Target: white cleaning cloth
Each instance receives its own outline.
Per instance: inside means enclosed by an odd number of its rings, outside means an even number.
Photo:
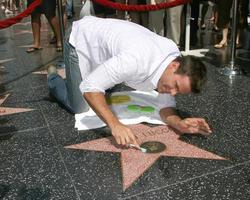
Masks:
[[[137,124],[143,122],[154,124],[165,124],[161,119],[159,112],[162,107],[175,107],[175,102],[174,98],[170,95],[164,98],[164,102],[162,102],[162,97],[159,101],[159,93],[155,91],[150,92],[134,91],[124,91],[122,92],[116,92],[112,93],[111,97],[124,96],[128,98],[129,95],[129,100],[125,102],[121,103],[114,103],[110,105],[110,108],[113,112],[123,124]],[[79,114],[75,114],[75,127],[79,130],[85,130],[97,128],[102,127],[106,125],[96,114],[91,108],[89,111]],[[132,105],[140,108],[145,108],[145,106],[151,106],[151,111],[146,112],[142,110],[144,109],[131,110],[127,107]]]

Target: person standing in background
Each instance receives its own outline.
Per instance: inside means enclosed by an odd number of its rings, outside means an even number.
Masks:
[[[215,48],[219,49],[224,47],[227,46],[228,34],[230,19],[230,14],[233,0],[219,0],[218,3],[218,22],[217,24],[218,28],[222,30],[222,38],[220,42],[214,45]]]
[[[164,36],[164,24],[165,10],[163,9],[160,10],[150,11],[148,15],[148,28],[152,31],[156,33],[161,36]],[[147,4],[153,4],[151,5],[159,4],[165,2],[165,0],[147,0]]]
[[[221,41],[217,44],[214,45],[215,48],[220,49],[227,46],[228,36],[230,21],[230,14],[233,2],[233,0],[220,0],[218,3],[218,27],[223,30],[222,31],[222,37]],[[247,27],[248,23],[247,24],[248,6],[249,0],[240,0],[238,1],[237,14],[237,31],[236,44],[236,48],[242,48],[241,41],[241,34],[243,30]]]
[[[180,40],[182,31],[181,28],[181,21],[183,9],[183,5],[179,5],[171,8],[166,9],[166,29],[167,29],[166,33],[166,37],[173,40],[177,45],[179,48],[180,46]]]
[[[31,53],[35,51],[40,50],[42,49],[40,41],[40,37],[41,31],[40,32],[41,26],[41,14],[45,14],[45,15],[53,30],[56,36],[56,51],[62,51],[61,35],[60,30],[59,22],[56,16],[56,0],[43,0],[41,4],[32,12],[31,17],[31,21],[33,36],[34,41],[32,46],[26,50],[27,53]],[[35,1],[33,0],[27,0],[28,6]]]
[[[66,0],[65,11],[67,18],[67,19],[71,19],[72,18],[74,13],[73,4],[73,0]]]
[[[130,11],[129,14],[130,19],[128,19],[135,23],[140,24],[140,19],[139,14],[138,12]],[[137,5],[138,1],[136,0],[115,0],[116,2],[129,5]],[[126,19],[127,15],[126,17],[126,12],[122,11],[117,11],[117,18],[120,19]]]

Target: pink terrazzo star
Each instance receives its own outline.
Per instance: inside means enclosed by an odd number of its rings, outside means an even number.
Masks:
[[[33,109],[18,108],[2,107],[1,106],[2,103],[7,99],[10,94],[6,94],[1,96],[0,97],[0,116],[13,114],[25,112],[32,111]]]
[[[14,34],[17,35],[28,34],[32,34],[33,33],[32,30],[28,30],[16,29],[15,31],[14,29]],[[44,28],[42,27],[40,31],[41,32],[48,32],[49,31],[48,28]]]
[[[31,21],[27,21],[29,22],[20,22],[13,25],[14,26],[26,26],[31,25]]]
[[[114,141],[113,137],[109,137],[90,141],[78,144],[67,146],[64,148],[76,149],[80,149],[98,151],[113,152],[117,152],[121,153],[121,163],[123,183],[123,189],[124,191],[134,183],[148,168],[152,166],[157,159],[162,156],[179,157],[206,159],[225,160],[225,158],[219,156],[207,151],[201,149],[193,145],[184,142],[178,139],[180,136],[166,126],[160,126],[152,128],[140,124],[131,126],[133,133],[137,136],[140,143],[143,143],[149,141],[158,141],[166,145],[166,149],[162,152],[154,154],[146,153],[131,148],[127,149],[118,148],[114,145]]]
[[[0,65],[13,60],[16,58],[9,58],[7,59],[1,59],[0,61]]]
[[[30,30],[14,30],[14,34],[17,35],[28,34],[32,34],[32,31]]]
[[[64,79],[66,78],[65,71],[65,69],[63,68],[61,69],[57,69],[57,73]],[[34,74],[47,75],[47,73],[48,75],[47,70],[43,70],[34,72],[32,73]]]

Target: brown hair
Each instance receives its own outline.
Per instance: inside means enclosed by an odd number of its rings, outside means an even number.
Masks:
[[[191,89],[193,93],[199,93],[201,90],[207,79],[207,71],[205,66],[203,62],[198,58],[194,56],[189,55],[187,56],[178,57],[174,60],[180,63],[180,65],[177,70],[176,73],[182,75],[187,75],[190,79],[191,85]]]

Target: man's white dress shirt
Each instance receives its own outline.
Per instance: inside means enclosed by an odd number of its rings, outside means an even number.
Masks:
[[[82,93],[87,92],[105,92],[106,89],[110,88],[119,83],[123,83],[135,89],[145,91],[151,91],[157,88],[157,84],[162,74],[166,68],[176,57],[180,56],[180,52],[175,43],[171,40],[160,36],[141,26],[134,23],[122,20],[97,18],[92,16],[87,16],[82,19],[73,23],[72,31],[70,37],[70,44],[75,47],[79,60],[79,65],[83,82],[80,85],[80,89]],[[159,94],[159,107],[175,107],[175,99],[168,94]]]

